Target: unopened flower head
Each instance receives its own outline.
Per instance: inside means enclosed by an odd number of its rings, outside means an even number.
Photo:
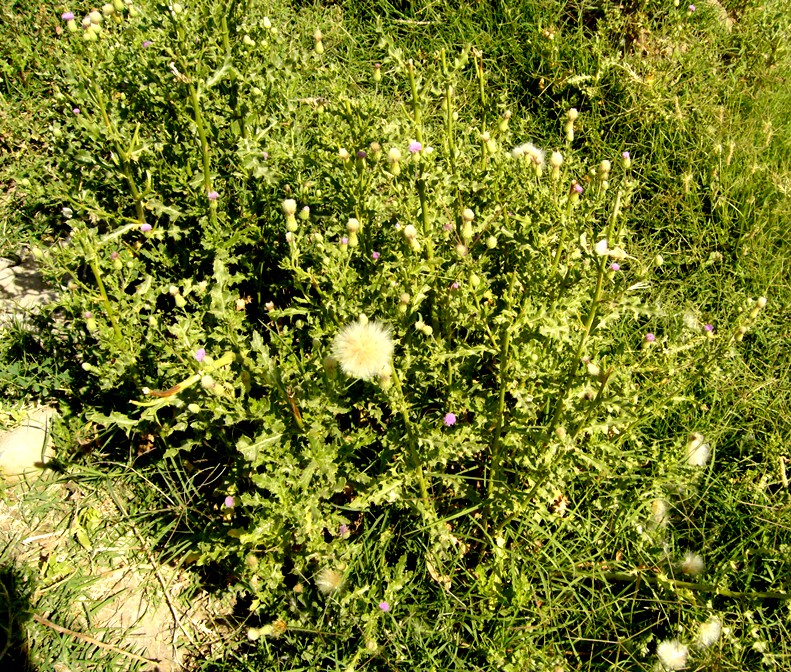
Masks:
[[[688,647],[676,640],[665,640],[660,643],[657,648],[657,655],[661,664],[665,670],[680,670],[685,668],[688,654]]]
[[[690,576],[698,576],[704,572],[705,564],[701,556],[692,552],[687,552],[681,564],[681,572]]]
[[[702,648],[708,648],[717,642],[721,636],[722,628],[722,624],[719,618],[713,617],[701,624],[700,627],[697,643]]]
[[[695,432],[690,435],[686,448],[686,461],[691,466],[696,466],[701,467],[706,465],[710,455],[710,448],[701,434]]]
[[[349,218],[347,224],[347,230],[350,234],[359,232],[360,228],[360,221],[355,218]]]
[[[651,515],[650,526],[654,528],[667,526],[669,518],[669,504],[663,499],[658,498],[651,501]]]
[[[320,592],[327,595],[337,592],[343,587],[344,581],[343,573],[325,566],[319,573],[316,578],[316,584]]]
[[[333,354],[340,364],[342,370],[347,375],[365,380],[373,379],[390,363],[394,348],[392,339],[388,330],[376,322],[359,320],[344,327],[334,340],[333,347]]]
[[[402,156],[401,151],[396,147],[391,147],[388,151],[388,160],[392,163],[397,163],[401,160]]]

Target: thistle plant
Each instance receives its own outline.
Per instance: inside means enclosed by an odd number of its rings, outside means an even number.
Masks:
[[[382,40],[370,84],[343,95],[345,75],[326,65],[333,47],[318,28],[300,34],[235,2],[225,7],[196,6],[136,15],[116,8],[78,37],[70,31],[61,103],[71,126],[60,178],[51,187],[58,208],[70,208],[71,241],[46,255],[50,275],[65,283],[59,305],[76,329],[70,337],[76,358],[90,366],[83,378],[84,396],[100,400],[90,422],[152,437],[166,457],[213,459],[224,471],[205,496],[223,515],[207,513],[216,529],[195,548],[199,565],[232,562],[257,611],[274,615],[288,603],[306,628],[319,600],[353,612],[364,600],[354,577],[364,552],[349,527],[383,511],[398,511],[410,533],[424,537],[426,571],[443,590],[459,577],[468,552],[501,578],[512,548],[533,526],[542,544],[573,536],[573,521],[563,522],[573,494],[623,468],[639,474],[647,496],[634,514],[634,554],[666,569],[671,590],[686,588],[693,582],[675,578],[660,547],[672,528],[669,499],[681,499],[717,455],[695,427],[678,427],[672,448],[659,448],[658,427],[735,349],[758,319],[766,298],[751,303],[733,328],[663,317],[651,304],[650,286],[659,266],[627,227],[627,213],[639,184],[630,154],[591,157],[576,149],[575,135],[584,134],[584,111],[557,110],[565,122],[555,137],[531,137],[525,120],[488,90],[484,54],[467,50],[418,61]],[[363,634],[374,650],[382,619],[392,616],[408,570],[394,569]],[[669,640],[657,652],[666,669],[684,667],[688,647]],[[679,570],[693,580],[704,571],[701,556],[690,553]],[[652,464],[672,465],[658,475],[640,473]],[[666,484],[677,476],[687,485],[669,493]],[[700,642],[716,639],[711,625]]]

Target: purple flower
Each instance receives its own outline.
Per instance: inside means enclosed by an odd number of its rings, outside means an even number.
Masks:
[[[218,200],[219,196],[218,192],[212,190],[208,192],[207,197],[210,201],[214,201]]]
[[[457,420],[457,416],[453,413],[449,411],[444,417],[443,421],[446,426],[451,426],[455,424]]]
[[[616,272],[620,270],[620,265],[617,263],[613,263],[609,266],[612,271],[616,271]]]
[[[341,238],[341,244],[344,245],[348,245],[349,240],[347,236],[346,238],[345,236]]]
[[[650,333],[646,333],[645,337],[645,341],[650,343],[655,342],[656,338],[654,334],[649,332]]]
[[[696,11],[696,7],[694,4],[690,4],[692,5],[689,5],[689,10],[690,12],[694,12]]]
[[[377,251],[373,251],[372,253],[372,257],[374,261],[378,260],[380,257],[380,253]]]
[[[628,151],[624,151],[623,153],[622,151],[622,157],[625,161],[626,160],[630,159],[630,154]]]
[[[66,21],[70,21],[74,20],[75,16],[74,13],[69,11],[62,14],[62,20]]]
[[[583,192],[583,187],[579,184],[574,184],[573,189],[577,194],[582,194]]]
[[[151,40],[147,40],[142,43],[142,47],[144,48],[148,48],[149,47],[153,44]]]
[[[422,151],[423,147],[419,141],[414,140],[410,142],[408,149],[410,153],[414,154]]]
[[[203,361],[206,355],[206,352],[204,348],[199,348],[194,354],[194,358],[199,362]]]
[[[365,159],[367,156],[367,152],[363,150],[361,150],[357,152],[356,155],[358,159]]]
[[[350,533],[350,529],[348,525],[344,523],[339,526],[339,534],[341,537],[346,538]]]
[[[705,324],[704,327],[705,331],[709,332],[713,332],[714,328],[712,324]]]
[[[389,612],[390,610],[390,606],[388,602],[386,601],[381,601],[378,606],[384,612]]]
[[[454,281],[451,285],[450,288],[451,290],[455,290],[459,289],[459,285],[460,286],[458,282]]]
[[[229,495],[225,498],[224,502],[224,506],[227,508],[233,508],[235,505],[235,499],[234,497]]]
[[[115,251],[111,252],[110,256],[112,260],[115,260],[119,258],[119,254],[118,251]]]
[[[72,111],[74,115],[79,115],[81,111],[80,112],[80,108],[76,107],[72,109]]]
[[[268,160],[269,156],[268,152],[264,151],[263,153],[262,151],[262,156],[263,160]]]
[[[152,226],[148,223],[144,223],[140,225],[140,230],[143,232],[148,232],[152,230]]]
[[[90,311],[85,311],[83,314],[84,319],[88,320],[89,319],[93,318],[93,313]]]
[[[454,229],[453,224],[452,222],[447,222],[443,225],[443,229],[446,231],[450,231]]]

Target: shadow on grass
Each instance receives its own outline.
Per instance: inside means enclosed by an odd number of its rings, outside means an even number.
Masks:
[[[23,672],[34,672],[35,668],[30,661],[27,638],[25,630],[25,622],[30,616],[29,590],[27,578],[16,566],[4,561],[0,566],[0,667],[5,670]]]

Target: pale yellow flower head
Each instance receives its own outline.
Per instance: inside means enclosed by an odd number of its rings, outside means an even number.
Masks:
[[[389,332],[386,328],[376,322],[371,322],[366,319],[354,322],[343,328],[335,338],[333,344],[333,354],[338,361],[342,370],[346,375],[365,380],[369,380],[379,375],[385,368],[389,367],[393,352],[393,342]]]

